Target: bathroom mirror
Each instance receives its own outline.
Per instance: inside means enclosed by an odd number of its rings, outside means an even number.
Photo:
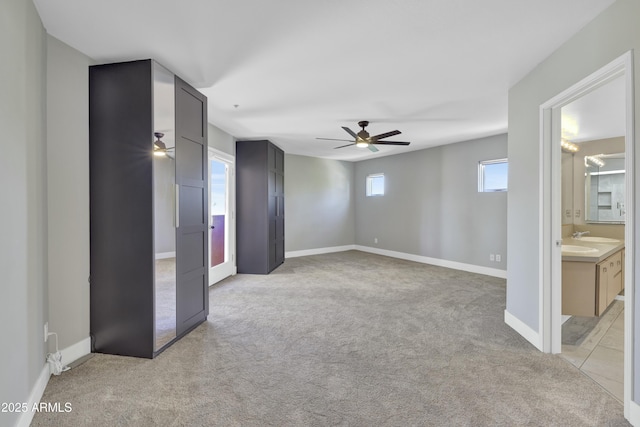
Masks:
[[[603,154],[584,157],[585,171],[585,218],[587,223],[608,223],[623,224],[625,220],[625,156],[623,152],[614,154]]]
[[[154,350],[157,351],[176,337],[176,229],[175,186],[176,182],[175,141],[175,88],[174,75],[154,61],[153,66],[153,116],[154,135],[150,135],[154,142],[154,185],[153,189],[154,205],[154,247],[155,251],[154,314]]]

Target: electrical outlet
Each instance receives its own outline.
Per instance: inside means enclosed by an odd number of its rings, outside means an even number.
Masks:
[[[495,256],[494,254],[490,254],[490,258],[489,256],[490,261],[494,261],[495,260]]]
[[[378,242],[378,238],[376,238],[378,237],[374,238],[374,243],[377,244]]]
[[[48,340],[48,322],[45,322],[44,327],[44,342],[47,342]]]
[[[501,262],[501,256],[500,254],[496,254],[495,260],[497,261],[495,262]]]

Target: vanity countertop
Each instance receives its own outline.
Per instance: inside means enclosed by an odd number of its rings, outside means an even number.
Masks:
[[[571,261],[584,262],[597,263],[605,259],[609,256],[617,252],[625,247],[624,241],[622,240],[618,243],[604,243],[588,242],[580,239],[566,238],[561,242],[565,245],[583,246],[597,249],[597,252],[581,253],[571,253],[562,255],[562,261]]]

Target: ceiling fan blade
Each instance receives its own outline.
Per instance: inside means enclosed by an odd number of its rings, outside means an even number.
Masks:
[[[379,150],[374,146],[370,144],[369,144],[367,148],[372,152],[378,152]]]
[[[379,141],[377,142],[371,142],[371,144],[390,145],[405,145],[405,146],[410,144],[410,142],[389,141]]]
[[[357,134],[347,127],[343,126],[342,128],[350,135],[355,139],[359,138],[358,137]]]
[[[355,143],[351,143],[353,144],[349,144],[337,147],[334,147],[334,149],[337,149],[346,147],[355,145]]]
[[[352,140],[341,139],[325,138],[315,138],[318,140],[326,140],[337,141],[341,141],[352,142]]]
[[[397,135],[401,134],[402,133],[398,130],[393,130],[395,131],[392,131],[381,134],[371,137],[371,140],[375,141],[381,139]]]

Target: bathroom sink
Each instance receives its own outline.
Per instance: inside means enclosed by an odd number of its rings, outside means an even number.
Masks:
[[[594,248],[584,246],[570,245],[564,245],[563,243],[562,248],[562,252],[565,253],[585,253],[597,252],[598,250]]]
[[[600,243],[610,243],[615,244],[620,243],[620,240],[609,238],[603,237],[585,236],[584,236],[577,240],[580,240],[585,242]]]

